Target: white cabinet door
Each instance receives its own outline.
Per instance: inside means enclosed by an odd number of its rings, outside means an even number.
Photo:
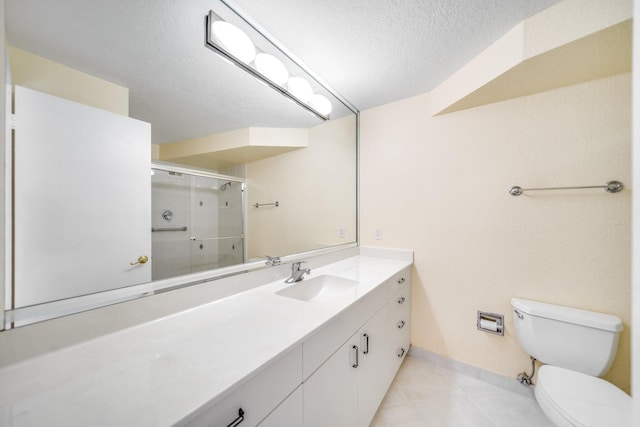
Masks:
[[[15,90],[14,213],[14,248],[15,306],[20,307],[147,282],[151,280],[151,263],[130,266],[142,255],[151,256],[150,124],[17,86]]]
[[[385,305],[360,331],[361,351],[359,373],[359,415],[358,426],[367,427],[370,423],[387,391],[391,377],[390,357],[392,345],[388,333],[388,310]]]
[[[303,383],[304,403],[304,427],[356,427],[358,422],[358,371],[361,354],[359,354],[360,337],[356,334],[341,347],[311,376]]]

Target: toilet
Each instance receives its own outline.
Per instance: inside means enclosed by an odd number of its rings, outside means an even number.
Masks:
[[[622,321],[616,316],[513,297],[512,302],[515,332],[521,347],[534,358],[546,364],[539,369],[535,389],[536,401],[547,416],[557,427],[609,427],[614,426],[619,427],[632,426],[632,398],[613,384],[597,377],[606,374],[615,358]]]

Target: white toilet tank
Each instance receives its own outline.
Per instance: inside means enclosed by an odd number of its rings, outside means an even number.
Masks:
[[[544,363],[596,376],[604,375],[609,369],[615,357],[620,332],[623,328],[621,320],[616,316],[518,298],[513,298],[511,302],[514,312],[515,331],[521,346],[527,353]]]

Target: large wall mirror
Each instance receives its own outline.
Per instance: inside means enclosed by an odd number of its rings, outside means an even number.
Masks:
[[[357,244],[357,110],[284,53],[254,33],[249,24],[220,1],[204,0],[153,2],[118,0],[6,0],[8,95],[12,100],[14,131],[5,156],[12,159],[5,190],[11,201],[11,226],[4,243],[10,268],[4,283],[5,328],[10,328],[249,270],[266,267],[269,257],[316,253]],[[245,31],[260,53],[268,53],[282,60],[290,76],[309,81],[312,92],[328,99],[332,108],[324,119],[310,112],[205,46],[209,12]],[[252,0],[245,0],[242,7],[250,13]]]

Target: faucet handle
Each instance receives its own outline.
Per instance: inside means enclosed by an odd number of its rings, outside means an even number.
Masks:
[[[272,257],[268,255],[265,255],[268,260],[264,263],[267,265],[275,266],[280,264],[281,262],[280,257]]]

